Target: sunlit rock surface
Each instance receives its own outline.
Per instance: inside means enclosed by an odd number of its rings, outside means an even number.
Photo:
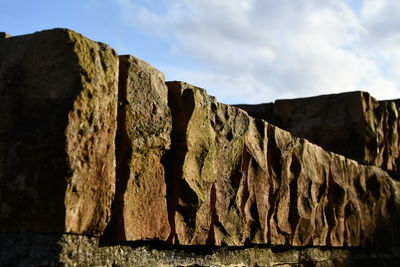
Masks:
[[[328,152],[304,139],[294,137],[288,132],[280,129],[262,120],[249,117],[246,112],[234,107],[218,103],[203,90],[184,83],[170,81],[168,85],[173,103],[172,113],[177,127],[173,137],[180,137],[173,147],[179,157],[174,157],[174,164],[170,164],[174,172],[166,177],[170,190],[168,194],[171,220],[174,224],[171,235],[175,244],[199,244],[240,246],[251,243],[279,245],[308,246],[369,246],[375,242],[374,231],[382,225],[386,227],[387,235],[380,237],[389,242],[393,228],[391,221],[396,212],[398,185],[388,174],[377,167],[361,165],[354,161],[333,153]]]
[[[7,230],[45,232],[62,232],[97,235],[102,234],[110,218],[115,186],[115,142],[118,75],[118,58],[114,50],[104,44],[94,42],[70,30],[56,29],[23,36],[12,37],[0,40],[0,201],[0,227],[2,231]]]
[[[168,92],[162,73],[143,61],[132,56],[120,56],[120,75],[118,119],[118,127],[116,143],[117,175],[116,195],[113,206],[113,216],[110,226],[109,238],[113,240],[127,241],[154,239],[166,240],[170,231],[168,221],[165,176],[164,166],[162,164],[162,158],[166,150],[170,148],[171,119],[171,113],[168,104]]]
[[[231,106],[219,103],[203,89],[181,82],[165,82],[163,74],[147,63],[132,56],[119,56],[105,44],[94,42],[70,30],[56,29],[17,37],[0,35],[0,241],[0,265],[67,266],[291,266],[355,266],[368,263],[378,266],[398,266],[400,253],[399,232],[400,197],[398,175],[398,101],[376,101],[366,93],[357,92],[304,99],[277,101],[273,104]]]

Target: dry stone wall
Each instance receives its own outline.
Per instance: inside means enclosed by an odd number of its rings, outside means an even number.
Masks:
[[[132,56],[118,56],[113,49],[104,44],[92,41],[70,30],[57,29],[16,37],[5,36],[0,38],[0,202],[0,239],[9,246],[0,248],[1,264],[11,264],[29,250],[30,256],[21,265],[125,265],[154,262],[168,266],[174,266],[174,253],[163,253],[161,249],[174,249],[187,246],[216,255],[208,261],[183,261],[177,259],[176,264],[202,264],[206,266],[251,265],[263,266],[317,264],[319,257],[301,258],[304,248],[344,249],[347,254],[352,246],[366,250],[389,250],[391,254],[382,258],[389,263],[398,259],[399,229],[400,186],[397,180],[398,136],[398,109],[395,101],[377,102],[366,93],[360,92],[280,102],[255,106],[241,105],[237,107],[219,103],[203,89],[181,82],[165,82],[163,74],[147,63]],[[256,246],[280,247],[291,251],[291,262],[272,261],[274,250]],[[156,253],[158,259],[145,258],[133,261],[131,256],[149,252],[145,244],[162,244]],[[239,249],[240,261],[222,261],[224,256],[237,255],[217,248]],[[37,240],[45,250],[37,254],[32,246]],[[323,261],[332,265],[337,258],[325,256]],[[313,137],[314,129],[320,129],[318,142]],[[53,258],[45,264],[42,260],[51,254]],[[179,257],[190,257],[190,253],[182,252]],[[277,124],[288,131],[279,128],[269,122]]]

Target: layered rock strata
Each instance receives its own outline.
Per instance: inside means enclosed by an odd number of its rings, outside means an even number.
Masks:
[[[394,177],[400,177],[400,157],[399,150],[400,144],[399,109],[394,101],[377,101],[366,92],[351,92],[339,94],[296,99],[278,100],[273,103],[254,105],[236,105],[242,109],[247,111],[250,116],[263,119],[279,127],[289,131],[294,135],[305,138],[327,150],[340,154],[364,164],[379,166],[383,169],[389,171]]]
[[[12,37],[0,40],[0,171],[0,227],[2,231],[64,232],[80,234],[101,235],[110,218],[115,186],[115,141],[118,81],[118,57],[113,49],[104,44],[91,41],[73,31],[61,29],[56,29],[23,36]]]
[[[399,192],[397,183],[390,178],[387,173],[376,167],[360,165],[353,161],[336,154],[327,152],[304,139],[294,137],[288,132],[280,129],[262,120],[249,117],[246,112],[234,107],[218,103],[203,90],[182,82],[169,82],[173,119],[178,120],[175,134],[178,163],[172,164],[175,176],[166,176],[171,192],[167,197],[172,198],[169,213],[173,217],[172,242],[176,244],[193,245],[217,245],[242,246],[249,243],[298,246],[368,246],[375,242],[374,231],[385,223],[388,231],[382,239],[391,238],[390,232],[396,227],[390,223],[396,211],[395,206]]]

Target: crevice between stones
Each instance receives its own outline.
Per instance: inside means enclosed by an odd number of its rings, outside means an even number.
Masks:
[[[110,221],[100,241],[105,244],[115,243],[118,240],[126,240],[123,213],[124,201],[124,195],[126,191],[130,173],[129,164],[130,158],[132,154],[132,148],[126,127],[126,107],[128,103],[127,100],[127,83],[130,63],[125,58],[124,56],[120,56],[119,67],[118,101],[117,118],[117,129],[115,142],[116,150],[115,152],[116,156],[116,186],[114,199],[112,205]]]
[[[167,193],[167,205],[168,219],[171,231],[169,236],[166,242],[170,244],[174,244],[178,242],[177,232],[176,234],[175,214],[178,209],[181,190],[180,191],[183,178],[183,166],[185,157],[188,150],[186,143],[186,133],[189,121],[194,108],[194,95],[188,96],[182,90],[180,82],[167,82],[166,84],[168,88],[168,105],[171,110],[172,118],[171,149],[164,154],[161,161],[165,171],[165,178]]]

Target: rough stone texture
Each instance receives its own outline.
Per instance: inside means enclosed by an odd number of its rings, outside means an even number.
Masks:
[[[319,248],[264,247],[260,246],[241,248],[215,247],[168,247],[154,243],[132,244],[109,246],[102,245],[98,238],[74,235],[54,235],[30,233],[19,234],[13,233],[0,233],[0,266],[107,266],[111,267],[118,266],[175,266],[196,266],[241,267],[248,266],[271,267],[275,266],[300,267],[337,267],[380,266],[395,267],[399,266],[400,260],[400,248],[394,248],[384,251],[367,250],[356,248],[332,248],[328,250]]]
[[[132,56],[120,56],[120,75],[119,98],[117,145],[117,186],[114,204],[110,238],[122,241],[128,240],[132,241],[136,240],[157,239],[164,240],[168,237],[170,229],[168,222],[164,168],[162,164],[162,158],[166,150],[170,148],[171,114],[168,104],[168,93],[163,74],[145,62]]]
[[[115,185],[115,143],[118,72],[118,58],[114,50],[103,44],[91,41],[72,31],[63,29],[54,29],[0,40],[0,198],[0,231],[68,232],[95,235],[101,234],[109,221]]]
[[[346,93],[305,98],[284,100],[278,100],[273,103],[257,105],[236,105],[247,111],[250,116],[263,119],[290,132],[294,135],[305,138],[327,150],[340,154],[364,164],[375,165],[387,170],[395,177],[400,177],[400,156],[399,152],[400,142],[399,133],[400,129],[399,109],[396,105],[396,101],[377,101],[366,92],[352,92]]]
[[[391,244],[395,228],[394,217],[398,208],[399,184],[389,177],[387,173],[376,167],[363,166],[342,156],[328,152],[304,139],[293,137],[290,133],[273,126],[262,120],[249,117],[246,112],[234,107],[218,103],[203,90],[181,82],[168,82],[173,118],[173,132],[172,149],[174,157],[169,163],[171,171],[167,172],[167,177],[171,234],[169,241],[175,244],[186,245],[218,245],[241,246],[249,243],[300,246],[369,246],[379,243]],[[381,228],[386,230],[375,234]]]
[[[106,45],[91,41],[72,31],[57,29],[18,37],[0,38],[0,265],[33,266],[389,266],[398,266],[400,262],[400,182],[390,178],[398,172],[398,101],[376,101],[364,92],[314,98],[316,107],[311,106],[309,100],[298,100],[301,105],[283,101],[259,106],[241,106],[248,111],[219,103],[204,90],[181,82],[165,82],[162,73],[134,56],[118,56]],[[260,119],[250,117],[248,113],[255,117],[279,121],[305,132],[320,126],[323,142],[344,142],[344,147],[337,146],[358,161],[377,166],[366,166],[324,149]],[[334,112],[320,112],[322,108],[336,107]]]

